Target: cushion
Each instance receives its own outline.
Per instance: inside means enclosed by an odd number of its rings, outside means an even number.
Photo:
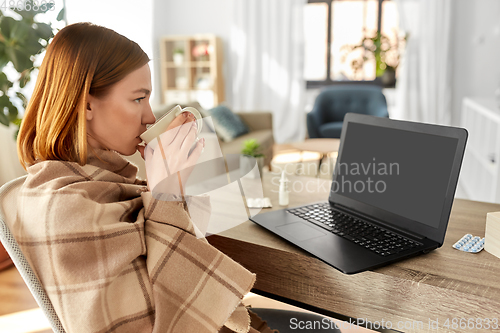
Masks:
[[[243,122],[239,116],[231,111],[227,106],[223,105],[219,105],[214,108],[210,109],[208,112],[212,119],[218,136],[225,142],[229,142],[238,137],[249,132],[248,126]]]

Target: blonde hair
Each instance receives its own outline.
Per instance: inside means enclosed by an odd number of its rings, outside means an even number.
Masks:
[[[57,33],[48,48],[40,69],[33,94],[29,102],[18,134],[17,145],[19,159],[25,169],[39,160],[62,160],[74,162],[84,165],[87,159],[86,99],[87,94],[98,97],[104,96],[112,86],[131,72],[150,62],[147,54],[134,42],[110,29],[88,23],[77,23],[65,27]]]

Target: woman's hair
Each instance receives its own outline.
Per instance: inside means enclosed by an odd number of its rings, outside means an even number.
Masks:
[[[86,98],[87,94],[97,97],[103,97],[112,86],[133,71],[150,62],[147,54],[134,42],[110,29],[88,23],[78,23],[67,26],[58,32],[48,47],[40,69],[33,94],[29,102],[20,128],[17,142],[19,159],[24,169],[40,160],[62,160],[74,162],[84,165],[87,159]]]

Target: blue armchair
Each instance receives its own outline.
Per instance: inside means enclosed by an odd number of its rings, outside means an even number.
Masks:
[[[339,85],[325,88],[317,97],[313,108],[311,112],[307,114],[307,126],[309,138],[340,138],[341,131],[344,117],[346,113],[355,113],[371,115],[381,117],[389,117],[386,100],[380,87],[371,85]]]

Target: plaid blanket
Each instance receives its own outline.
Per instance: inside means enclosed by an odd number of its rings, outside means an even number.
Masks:
[[[91,155],[85,166],[63,161],[45,161],[37,163],[28,169],[29,175],[18,197],[18,218],[10,228],[47,292],[67,332],[197,332],[217,332],[224,325],[234,332],[248,332],[250,321],[247,310],[241,304],[241,299],[251,288],[255,279],[254,275],[210,245],[205,240],[196,238],[191,220],[182,202],[163,201],[153,198],[145,183],[136,179],[137,168],[114,152],[98,151],[97,156]],[[209,197],[193,197],[198,208],[210,212]]]

